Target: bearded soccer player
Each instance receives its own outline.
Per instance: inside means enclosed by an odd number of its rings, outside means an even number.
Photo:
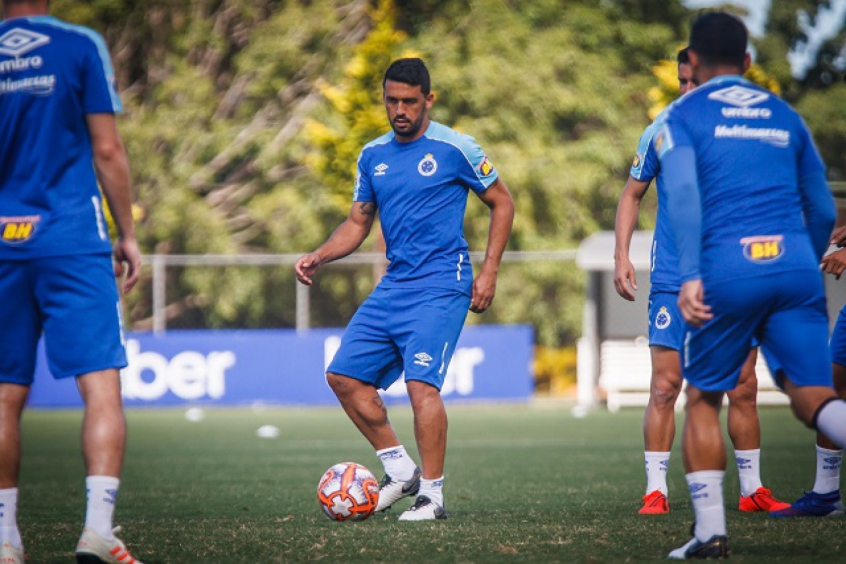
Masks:
[[[645,412],[643,428],[647,485],[640,514],[663,514],[669,512],[667,477],[672,444],[675,436],[675,404],[683,383],[679,354],[683,347],[685,324],[677,305],[680,281],[676,249],[666,215],[664,180],[653,141],[655,133],[662,125],[667,114],[665,109],[644,132],[640,140],[637,153],[617,209],[615,261],[615,288],[621,297],[634,302],[637,286],[634,268],[629,258],[631,237],[637,222],[640,203],[652,181],[656,182],[659,204],[651,260],[649,308],[649,340],[652,363],[652,376],[649,401]],[[757,354],[754,348],[741,370],[737,387],[728,393],[729,399],[728,430],[734,447],[740,482],[741,496],[738,505],[740,511],[748,512],[780,510],[790,505],[773,498],[772,492],[763,486],[760,474],[760,424],[756,410],[757,381],[755,373]],[[678,71],[679,89],[682,96],[695,88],[686,48],[678,52]]]
[[[834,223],[834,204],[827,185],[824,165],[800,116],[783,101],[741,77],[750,64],[747,29],[739,19],[722,11],[701,15],[692,26],[689,58],[698,87],[671,107],[655,142],[665,179],[668,215],[677,246],[682,284],[678,305],[688,324],[682,358],[684,376],[688,381],[683,454],[695,516],[694,537],[668,555],[672,558],[728,557],[728,541],[722,485],[726,460],[718,414],[724,393],[736,387],[738,371],[748,356],[748,345],[754,337],[775,357],[781,369],[777,382],[789,396],[793,413],[805,424],[822,432],[841,447],[846,443],[846,402],[837,398],[832,386],[825,296],[819,265]]]
[[[315,251],[300,258],[295,267],[299,281],[309,285],[316,270],[324,264],[352,253],[367,238],[378,209],[390,263],[386,275],[350,321],[337,354],[327,370],[327,380],[351,420],[375,449],[385,469],[377,510],[384,511],[404,497],[417,495],[415,503],[398,518],[403,521],[446,519],[443,490],[447,419],[440,391],[468,310],[483,313],[493,301],[500,260],[510,234],[515,209],[510,194],[491,163],[474,140],[428,118],[434,100],[428,70],[421,59],[399,59],[389,66],[383,79],[383,100],[392,131],[365,145],[360,154],[352,208],[346,221]],[[389,422],[386,409],[377,389],[387,389],[403,371],[414,415],[414,428],[422,472],[402,445]],[[475,280],[463,231],[463,220],[469,191],[490,208],[490,224],[486,256]]]
[[[118,370],[126,365],[118,292],[114,276],[128,266],[123,289],[128,292],[138,280],[141,262],[131,214],[129,170],[126,153],[116,127],[115,114],[122,110],[108,53],[102,38],[92,30],[50,18],[48,0],[3,0],[4,20],[0,26],[0,275],[0,329],[0,523],[0,562],[14,564],[24,559],[16,518],[18,476],[20,469],[20,418],[33,378],[37,343],[43,331],[50,370],[56,378],[75,378],[86,407],[81,439],[86,471],[87,509],[83,531],[75,550],[79,562],[137,563],[114,535],[112,523],[124,451],[126,426],[123,414]],[[98,181],[109,204],[120,236],[113,247],[109,240]],[[112,251],[116,262],[114,270],[109,256]]]

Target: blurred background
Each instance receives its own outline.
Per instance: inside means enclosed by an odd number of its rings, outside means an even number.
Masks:
[[[375,232],[354,259],[325,268],[311,289],[297,288],[291,265],[297,256],[318,246],[348,214],[357,155],[363,144],[389,129],[380,101],[382,72],[394,57],[421,56],[430,67],[436,98],[432,118],[476,137],[515,196],[517,215],[495,302],[487,313],[468,317],[467,340],[454,362],[451,388],[478,394],[485,378],[514,387],[479,398],[575,397],[577,374],[583,381],[579,399],[587,404],[606,398],[604,380],[636,371],[648,380],[646,328],[648,233],[635,236],[634,262],[640,268],[638,301],[626,304],[607,286],[613,270],[613,229],[616,206],[641,132],[662,107],[677,96],[674,55],[684,45],[691,20],[702,10],[719,6],[743,16],[751,32],[755,64],[749,77],[784,97],[803,115],[826,162],[836,195],[846,195],[846,82],[846,0],[751,0],[728,2],[697,0],[94,0],[87,2],[54,0],[53,15],[97,29],[109,43],[126,112],[118,121],[132,162],[139,239],[147,261],[140,286],[125,298],[125,322],[130,335],[129,401],[236,403],[263,399],[285,403],[332,402],[333,398],[284,391],[286,381],[299,382],[291,391],[319,380],[343,327],[384,271],[384,242]],[[488,209],[471,196],[464,228],[472,251],[483,251],[487,235]],[[237,393],[234,380],[269,379],[277,390]],[[655,194],[647,196],[639,227],[648,232],[654,224]],[[835,313],[846,295],[830,300]],[[225,378],[249,366],[247,375]]]

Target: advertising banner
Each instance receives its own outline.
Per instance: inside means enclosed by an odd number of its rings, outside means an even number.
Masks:
[[[338,348],[343,331],[339,329],[316,329],[300,334],[293,330],[214,330],[170,331],[158,336],[151,333],[128,333],[126,345],[129,365],[121,374],[125,406],[240,405],[259,403],[297,405],[337,405],[337,400],[325,381],[325,370]],[[526,401],[532,393],[533,334],[530,326],[510,326],[470,326],[465,328],[449,368],[442,391],[445,401]],[[29,402],[30,407],[78,407],[82,405],[74,378],[55,380],[49,372],[42,345]],[[404,384],[401,380],[382,394],[387,402],[408,402]]]

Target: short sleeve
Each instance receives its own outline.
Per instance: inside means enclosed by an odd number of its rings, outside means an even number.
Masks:
[[[374,194],[372,189],[371,180],[366,170],[366,167],[364,163],[364,153],[362,152],[359,156],[357,164],[357,169],[353,197],[353,202],[375,202]]]
[[[483,192],[495,182],[498,178],[498,174],[493,164],[490,159],[472,137],[466,136],[462,136],[461,142],[458,147],[466,160],[467,166],[459,166],[459,179],[462,184],[475,192]]]
[[[671,114],[655,134],[652,141],[655,153],[660,161],[664,160],[668,154],[677,149],[683,147],[693,147],[693,143],[688,133],[682,120],[677,117],[676,114]]]
[[[642,134],[639,141],[637,151],[630,170],[631,177],[639,181],[650,182],[657,176],[660,169],[660,163],[655,150],[653,142],[654,135],[661,125],[657,123],[653,123]]]
[[[90,40],[84,56],[83,106],[85,114],[106,113],[118,113],[122,111],[123,107],[117,91],[115,76],[109,54],[102,37],[92,32],[86,36]]]

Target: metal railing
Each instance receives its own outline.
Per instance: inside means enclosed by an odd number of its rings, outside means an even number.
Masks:
[[[166,312],[167,300],[166,289],[167,267],[204,266],[209,267],[232,266],[293,266],[302,254],[209,255],[177,255],[156,254],[144,256],[144,262],[152,267],[152,327],[155,334],[165,333],[167,323]],[[502,263],[554,261],[575,261],[577,250],[536,251],[507,251],[503,254]],[[296,282],[296,329],[301,332],[310,328],[310,294],[309,287]],[[332,263],[354,266],[387,264],[384,254],[375,252],[358,252]],[[484,252],[470,252],[471,261],[481,262],[484,258]]]

